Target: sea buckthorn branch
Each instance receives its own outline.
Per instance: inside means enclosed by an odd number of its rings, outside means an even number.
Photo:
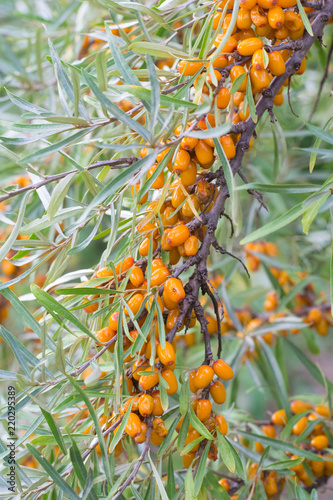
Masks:
[[[81,171],[76,169],[49,176],[45,176],[43,180],[33,184],[29,184],[26,186],[10,192],[7,194],[0,196],[0,203],[14,197],[29,191],[34,191],[52,182],[54,182],[75,173],[81,173]],[[121,168],[125,168],[137,161],[136,157],[132,156],[127,158],[121,158],[114,160],[98,161],[86,167],[83,171],[87,171],[106,166],[116,169]]]

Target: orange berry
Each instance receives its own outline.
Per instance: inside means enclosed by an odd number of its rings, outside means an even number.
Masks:
[[[260,91],[267,89],[270,83],[271,79],[269,74],[267,70],[263,69],[264,70],[256,70],[252,67],[250,71],[250,76],[252,85],[255,87],[255,90]]]
[[[190,256],[192,255],[196,255],[198,251],[199,247],[199,241],[197,237],[193,235],[192,235],[185,241],[184,246],[185,251],[186,255]]]
[[[202,67],[203,69],[204,63],[201,61],[197,61],[191,62],[183,60],[178,63],[177,68],[178,72],[185,76],[192,76],[196,74]]]
[[[303,401],[299,400],[293,400],[290,405],[292,411],[296,414],[301,413],[307,410],[312,409],[312,405]]]
[[[306,416],[303,416],[293,427],[293,434],[300,435],[305,429],[307,425],[307,420]]]
[[[153,429],[151,433],[150,441],[151,443],[152,444],[156,446],[160,446],[163,441],[164,437],[159,435],[155,429]]]
[[[163,349],[160,343],[157,347],[157,354],[159,358],[163,365],[172,365],[175,361],[175,352],[173,347],[171,343],[167,342],[165,342],[165,348]]]
[[[180,186],[177,186],[174,190],[173,192],[171,201],[173,208],[177,208],[186,200],[186,196]]]
[[[251,28],[252,24],[251,14],[249,9],[240,8],[237,15],[237,18],[236,22],[238,29],[242,30]]]
[[[225,478],[221,478],[223,479],[219,480],[219,484],[228,492],[230,488],[230,484],[228,480]]]
[[[191,161],[187,169],[184,171],[180,173],[180,179],[183,185],[186,186],[190,186],[194,184],[196,180],[197,172],[197,168],[196,164],[192,161]]]
[[[237,40],[232,36],[230,36],[223,49],[222,48],[222,53],[232,53],[237,47]],[[214,42],[215,47],[217,47],[217,49],[224,38],[224,34],[222,33],[221,33],[216,38]]]
[[[269,9],[268,12],[268,22],[270,26],[274,29],[278,29],[283,26],[285,17],[283,9],[279,6],[273,6],[275,7]]]
[[[161,189],[164,185],[165,180],[163,170],[158,176],[153,183],[151,187],[154,189]],[[158,166],[158,164],[155,164],[149,169],[147,173],[147,177],[148,179],[153,175],[155,171]]]
[[[232,139],[229,135],[219,137],[219,141],[221,144],[227,159],[232,159],[236,155],[236,151],[234,143]]]
[[[167,297],[172,301],[177,303],[184,299],[185,297],[185,291],[182,284],[181,280],[177,278],[169,278],[166,282],[164,286],[164,291]]]
[[[144,257],[148,256],[149,251],[150,241],[151,237],[146,237],[142,242],[139,247],[139,251],[140,255]],[[156,250],[157,246],[157,241],[153,238],[152,248],[153,252]]]
[[[114,312],[109,318],[109,325],[112,330],[117,331],[118,327],[119,314],[118,312]]]
[[[134,413],[130,413],[125,429],[125,432],[130,436],[134,438],[140,434],[141,428],[141,423],[140,419],[138,415]]]
[[[196,393],[198,389],[195,382],[196,378],[196,371],[192,371],[190,374],[189,379],[189,387],[192,393]]]
[[[240,4],[239,4],[241,8],[247,9],[251,9],[256,5],[257,1],[258,0],[240,0]]]
[[[163,408],[162,407],[160,395],[160,391],[153,391],[151,395],[153,399],[154,407],[153,405],[152,415],[155,416],[161,416],[164,412]]]
[[[265,425],[261,427],[262,432],[268,437],[271,438],[275,438],[276,434],[275,427],[271,425]]]
[[[251,8],[251,17],[253,24],[257,27],[263,27],[267,24],[268,24],[267,14],[265,12],[259,5],[255,5],[255,6]]]
[[[256,70],[260,70],[265,69],[264,65],[263,54],[263,49],[259,49],[253,54],[252,59],[252,65]]]
[[[202,164],[206,164],[210,163],[213,159],[214,157],[213,153],[213,149],[202,140],[199,140],[196,146],[195,147],[195,153],[197,158],[201,165]]]
[[[230,92],[228,88],[222,87],[219,91],[216,97],[216,104],[219,109],[225,109],[228,107],[230,100]]]
[[[134,198],[135,193],[137,193],[140,189],[140,182],[138,182],[134,185],[136,186],[132,186],[132,195]],[[147,202],[148,198],[148,193],[146,193],[138,202],[139,204],[143,204]]]
[[[196,414],[200,421],[202,421],[202,422],[206,420],[210,417],[212,408],[211,402],[207,399],[202,399],[198,401],[196,408]]]
[[[191,158],[189,153],[183,149],[180,148],[177,153],[175,158],[174,165],[174,171],[177,172],[182,172],[186,170],[190,164]]]
[[[197,138],[189,137],[184,137],[181,142],[181,148],[183,148],[183,150],[189,151],[193,150],[196,145],[198,141],[198,139]]]
[[[195,429],[190,429],[187,435],[187,437],[185,443],[185,447],[195,440],[199,438],[200,437],[200,433]],[[193,452],[197,451],[199,447],[199,443],[195,445],[192,446],[191,450]]]
[[[138,313],[141,307],[142,303],[144,299],[142,295],[143,294],[137,293],[130,298],[127,304],[134,316]],[[129,316],[129,313],[127,309],[125,309],[125,315]]]
[[[273,51],[268,54],[269,61],[268,68],[272,75],[277,76],[282,75],[285,71],[285,63],[282,54],[278,51]]]
[[[151,276],[151,280],[150,283],[152,287],[162,285],[166,280],[170,274],[169,270],[164,266],[161,266],[152,272]]]
[[[174,212],[175,211],[173,207],[166,207],[162,213],[161,214],[161,219],[164,226],[171,226],[175,225],[178,221],[178,217],[177,212],[175,215]]]
[[[284,21],[284,25],[288,30],[293,32],[297,31],[301,29],[303,24],[301,17],[295,12],[289,10],[285,12]]]
[[[151,414],[152,414],[154,405],[154,402],[153,397],[147,394],[143,394],[143,395],[139,397],[138,405],[138,409],[141,416],[146,417]]]
[[[272,423],[275,425],[285,426],[287,422],[287,418],[286,413],[284,409],[283,409],[276,411],[271,417]]]
[[[263,41],[259,38],[255,37],[253,38],[249,38],[242,41],[238,43],[237,49],[240,55],[245,56],[250,56],[254,54],[257,50],[262,49],[263,45]]]
[[[191,452],[186,454],[185,453],[182,457],[182,460],[184,468],[188,468],[190,467],[192,463],[195,458],[196,454],[196,452]]]
[[[156,373],[149,375],[141,375],[139,379],[139,383],[140,387],[143,391],[146,391],[153,388],[154,386],[158,384],[159,380],[159,373],[156,367],[153,368]],[[144,367],[142,370],[142,367],[140,371],[145,371]]]
[[[168,395],[172,395],[176,393],[178,389],[178,383],[175,375],[172,370],[168,369],[166,369],[161,372],[161,375],[166,382],[167,382],[169,387],[166,391]]]
[[[144,281],[144,274],[142,270],[139,266],[134,266],[131,272],[129,277],[130,281],[134,287],[139,287]]]
[[[214,375],[214,371],[213,368],[207,365],[201,365],[197,371],[195,379],[195,385],[196,385],[198,389],[202,389],[208,386],[212,380]]]
[[[225,402],[226,398],[226,391],[224,386],[222,382],[218,381],[214,381],[210,386],[210,393],[214,402],[218,404],[222,404]]]
[[[311,440],[311,444],[315,449],[320,450],[328,447],[329,445],[329,440],[326,435],[322,435],[324,434],[316,436]]]
[[[96,337],[100,342],[99,341],[98,345],[101,345],[108,342],[116,335],[116,331],[112,330],[110,326],[108,326],[96,332]]]
[[[241,75],[246,73],[246,70],[242,67],[244,66],[236,65],[232,67],[230,71],[230,77],[232,82],[233,82]],[[237,90],[240,92],[244,91],[245,92],[246,91],[247,83],[248,76],[246,76],[244,80],[241,84]]]
[[[324,417],[325,417],[329,418],[330,416],[329,406],[320,404],[315,407],[315,412]]]
[[[213,366],[212,366],[215,373],[220,379],[225,380],[231,380],[233,377],[233,371],[231,367],[224,361],[222,359],[218,359],[218,360],[214,362]]]
[[[276,5],[277,1],[278,0],[257,0],[257,3],[261,8],[266,9],[270,9]]]
[[[215,418],[216,425],[218,429],[221,433],[225,435],[226,434],[228,430],[228,426],[225,418],[221,415],[216,415]]]
[[[146,438],[147,429],[147,425],[146,423],[141,421],[141,425],[140,434],[136,437],[134,439],[136,443],[141,444],[145,442]]]

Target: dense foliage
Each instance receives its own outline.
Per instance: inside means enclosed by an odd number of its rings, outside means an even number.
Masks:
[[[325,353],[331,353],[333,279],[331,210],[333,142],[328,80],[332,50],[333,0],[256,0],[125,2],[102,0],[98,2],[41,2],[37,14],[31,2],[5,2],[1,61],[0,213],[1,231],[0,335],[3,435],[0,442],[1,466],[0,486],[5,498],[46,499],[245,499],[318,498],[333,474],[332,384],[325,374]],[[7,449],[15,425],[15,465]],[[13,471],[15,482],[11,490],[7,476]]]

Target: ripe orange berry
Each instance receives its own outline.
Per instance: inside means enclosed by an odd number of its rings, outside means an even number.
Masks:
[[[164,180],[165,182],[163,170],[162,171],[153,183],[151,187],[154,189],[161,189],[164,185]],[[158,166],[158,164],[155,164],[149,169],[147,173],[147,177],[148,179],[153,175],[155,171]]]
[[[156,373],[149,375],[141,375],[139,379],[139,383],[140,387],[143,391],[146,391],[153,388],[154,386],[158,384],[159,380],[159,373],[156,367],[154,367],[153,371],[157,372]],[[145,368],[142,368],[138,371],[145,371]]]
[[[161,372],[161,375],[166,382],[167,382],[169,387],[166,391],[168,395],[172,395],[176,393],[178,389],[178,384],[177,379],[175,375],[172,370],[168,369],[166,369]]]
[[[287,418],[286,413],[284,409],[283,409],[276,411],[271,417],[272,423],[275,425],[285,426],[287,422]]]
[[[224,53],[231,54],[237,47],[237,41],[232,35],[228,40],[222,51],[222,53]],[[215,47],[217,47],[217,49],[224,38],[224,34],[222,33],[216,37],[216,38],[214,42]]]
[[[140,419],[138,415],[134,413],[130,413],[125,430],[126,433],[133,438],[134,438],[140,434],[141,428],[141,423]]]
[[[216,425],[218,429],[221,433],[225,435],[228,431],[228,426],[225,418],[221,415],[216,415],[215,418]]]
[[[178,63],[177,68],[178,72],[185,76],[192,76],[198,72],[202,67],[203,69],[204,63],[201,61],[197,61],[191,62],[183,60]]]
[[[165,348],[163,349],[160,343],[157,347],[157,354],[159,358],[163,365],[167,366],[168,365],[172,365],[175,361],[175,352],[173,347],[171,343],[167,342],[165,342]]]
[[[213,149],[202,140],[199,140],[196,146],[195,147],[195,153],[197,158],[201,165],[202,164],[206,164],[210,163],[213,159],[214,157],[213,153]]]
[[[196,452],[190,452],[186,454],[185,453],[182,457],[182,460],[184,468],[189,468],[194,460],[196,456]]]
[[[201,365],[197,371],[195,379],[195,385],[196,385],[198,389],[202,389],[208,386],[212,380],[214,375],[214,371],[213,368],[207,365]]]
[[[159,435],[155,429],[153,429],[151,433],[150,442],[155,446],[160,446],[163,441],[164,437]]]
[[[256,50],[252,57],[252,65],[256,70],[260,70],[265,69],[264,65],[263,54],[263,49],[260,49]]]
[[[181,280],[177,278],[169,278],[166,282],[164,286],[164,291],[166,295],[171,301],[175,302],[179,302],[185,298],[185,291],[182,284]]]
[[[187,437],[185,442],[185,446],[189,445],[192,442],[200,437],[200,433],[195,429],[190,429],[187,435]],[[197,451],[199,447],[199,443],[195,445],[193,445],[193,447],[191,449],[192,452],[196,452]]]
[[[164,412],[164,411],[162,407],[160,395],[160,391],[153,391],[151,395],[153,400],[154,406],[153,405],[152,415],[155,416],[161,416]]]
[[[256,475],[258,467],[258,464],[254,462],[250,465],[248,472],[249,479],[253,479]]]
[[[276,480],[274,477],[268,476],[265,481],[264,484],[264,488],[266,493],[271,497],[275,495],[278,491],[278,488]]]
[[[197,138],[189,137],[184,137],[181,142],[181,148],[183,148],[183,150],[189,151],[193,150],[196,145],[198,141],[198,139]]]
[[[166,280],[170,274],[169,270],[164,266],[161,266],[152,272],[151,276],[151,280],[150,283],[152,287],[162,285]]]
[[[329,440],[326,435],[322,434],[322,435],[315,436],[311,441],[311,444],[315,449],[320,450],[328,447],[329,445]]]
[[[219,141],[221,144],[227,159],[232,159],[236,155],[236,151],[234,143],[232,139],[229,135],[219,137]]]
[[[214,62],[214,68],[222,69],[228,65],[229,63],[228,55],[227,57],[225,54],[222,54],[216,58]]]
[[[268,437],[271,438],[275,438],[276,434],[275,427],[271,425],[265,425],[261,427],[262,432]]]
[[[307,424],[307,420],[306,416],[303,416],[293,427],[293,434],[300,435],[306,428]]]
[[[297,0],[277,0],[277,5],[283,8],[287,8],[295,6],[297,4]]]
[[[329,406],[320,404],[315,407],[315,412],[324,417],[325,417],[329,418],[330,416]]]
[[[296,13],[290,10],[289,10],[285,12],[284,24],[286,28],[290,31],[294,32],[300,30],[302,27],[303,23],[301,17]]]
[[[129,277],[130,281],[134,287],[139,287],[144,281],[144,274],[142,270],[139,266],[134,266],[131,272]]]
[[[284,23],[284,19],[285,17],[283,9],[279,6],[273,6],[275,7],[269,9],[268,12],[268,22],[270,26],[274,29],[278,29],[282,27]]]
[[[147,361],[143,362],[144,361],[140,358],[141,359],[136,360],[133,365],[132,368],[132,377],[136,380],[138,381],[139,380],[141,376],[139,373],[148,369],[149,365],[149,364]]]
[[[143,294],[137,293],[130,298],[127,304],[129,308],[132,312],[134,316],[139,312],[141,305],[144,299],[142,295]],[[127,309],[125,309],[125,315],[129,316],[129,313]]]
[[[136,186],[132,186],[132,195],[134,198],[135,193],[137,193],[140,189],[140,182],[138,182],[134,185]],[[148,198],[148,193],[146,193],[138,202],[139,204],[143,204],[147,202]]]
[[[162,299],[163,297],[164,306],[170,311],[176,309],[178,306],[178,302],[176,302],[172,300],[169,298],[169,294],[164,291],[166,290],[163,290]]]
[[[153,397],[147,394],[143,394],[143,395],[139,397],[138,406],[139,413],[144,417],[146,417],[151,414],[152,414],[154,405],[154,402]]]
[[[285,71],[285,63],[282,54],[278,51],[273,51],[268,54],[269,62],[268,68],[272,75],[277,76],[282,75]]]
[[[192,205],[197,213],[200,208],[200,205],[197,199],[195,194],[191,194],[187,200],[182,207],[182,214],[185,218],[190,219],[192,219],[195,215],[195,213],[192,208]],[[191,201],[191,205],[189,201],[189,199]]]
[[[270,9],[276,5],[277,1],[278,0],[257,0],[257,3],[261,8],[266,9]]]
[[[175,158],[174,165],[174,171],[178,173],[178,172],[182,172],[186,170],[188,167],[190,163],[191,159],[190,154],[186,151],[184,149],[180,148],[177,153]]]
[[[299,400],[293,400],[290,405],[291,410],[296,414],[301,413],[307,410],[312,409],[312,405],[303,401]]]
[[[252,24],[251,16],[250,11],[249,9],[240,8],[237,15],[237,18],[236,22],[238,29],[242,30],[251,28]]]
[[[140,255],[144,257],[148,256],[150,243],[151,236],[146,238],[142,241],[142,242],[139,247],[139,251]],[[153,238],[152,248],[153,252],[156,250],[157,246],[157,241]]]
[[[225,402],[226,398],[226,391],[224,386],[222,382],[218,381],[214,381],[210,386],[210,393],[214,402],[218,404],[222,404]]]
[[[148,312],[150,312],[150,310],[153,304],[154,300],[154,296],[150,296],[145,306]],[[156,299],[159,307],[163,315],[164,309],[164,305],[162,300],[160,296],[157,296]],[[155,302],[154,309],[155,307],[154,313],[154,317],[157,317],[158,313],[157,312],[156,304]]]
[[[101,345],[108,342],[116,335],[116,331],[112,330],[110,326],[108,326],[96,332],[96,338],[101,342],[98,342],[98,345]]]
[[[265,12],[259,5],[255,5],[255,6],[251,8],[251,17],[253,24],[257,27],[263,27],[267,24],[268,24],[267,14]]]
[[[196,255],[198,251],[199,247],[199,241],[197,237],[193,235],[192,235],[185,241],[184,246],[185,251],[186,255],[190,256],[192,255]]]
[[[141,425],[140,434],[136,437],[134,439],[136,443],[141,444],[145,442],[146,438],[147,429],[147,425],[146,423],[141,421]]]
[[[112,330],[117,331],[118,327],[119,314],[118,312],[114,312],[109,318],[109,325]]]
[[[270,83],[271,79],[269,74],[267,70],[259,70],[261,71],[256,70],[252,67],[250,71],[250,76],[252,85],[255,87],[255,90],[260,91],[267,89]]]
[[[176,208],[180,205],[186,200],[186,196],[180,186],[178,185],[174,190],[172,196],[171,202],[173,207]]]
[[[228,363],[221,359],[218,359],[218,360],[214,362],[213,366],[212,366],[215,373],[220,379],[225,380],[231,380],[233,377],[233,371],[231,367],[230,367]]]
[[[206,420],[210,417],[212,408],[211,402],[207,399],[202,399],[198,401],[195,412],[200,421],[202,421],[202,422]]]
[[[222,87],[219,91],[216,97],[216,104],[219,109],[225,109],[228,107],[230,100],[230,91],[226,87]]]
[[[318,334],[322,336],[326,336],[328,333],[328,323],[325,318],[321,318],[321,319],[315,326],[316,329]]]
[[[244,66],[236,65],[232,67],[230,71],[230,77],[232,82],[233,82],[241,75],[247,72],[246,71],[243,67]],[[244,91],[245,92],[246,91],[247,83],[248,76],[246,76],[244,80],[241,84],[237,90],[240,92]]]
[[[180,173],[180,179],[183,185],[186,186],[190,186],[194,184],[196,180],[197,172],[197,168],[196,164],[192,161],[191,161],[187,169],[184,171]],[[175,224],[178,221],[176,220]]]
[[[256,5],[257,1],[258,0],[240,0],[240,7],[246,9],[251,9]]]
[[[192,393],[196,393],[198,389],[198,388],[195,382],[196,378],[196,370],[190,373],[189,380],[189,387]]]
[[[255,37],[253,38],[249,38],[242,41],[238,43],[237,49],[240,55],[245,56],[250,56],[254,54],[257,50],[262,49],[263,45],[263,41],[259,38]]]
[[[161,219],[164,226],[171,226],[175,225],[178,221],[178,217],[177,212],[175,215],[174,212],[175,211],[173,207],[166,207],[162,213],[161,214]]]

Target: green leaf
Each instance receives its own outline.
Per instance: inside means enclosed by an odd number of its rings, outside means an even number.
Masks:
[[[199,420],[192,407],[192,405],[189,405],[189,415],[190,421],[194,429],[196,429],[200,434],[202,436],[206,439],[211,440],[215,439],[212,435],[200,420]]]
[[[289,224],[303,214],[306,209],[302,203],[298,204],[276,219],[266,224],[241,240],[240,244],[244,245],[250,242],[266,237],[267,235],[275,232]]]
[[[103,94],[95,83],[92,77],[84,70],[82,70],[85,79],[88,85],[96,97],[103,106],[111,112],[114,117],[123,123],[128,127],[135,130],[139,135],[149,142],[150,138],[149,134],[146,128],[133,119],[124,112],[113,103]]]
[[[33,455],[53,481],[68,498],[72,500],[79,500],[80,498],[76,493],[66,482],[61,476],[53,467],[34,447],[27,443],[27,448],[32,455]]]
[[[40,302],[51,315],[58,314],[64,318],[69,321],[81,331],[89,335],[92,339],[96,340],[94,336],[90,331],[80,320],[61,304],[55,299],[45,291],[40,289],[36,284],[32,284],[30,288],[31,288],[31,292],[35,295],[36,299]]]
[[[231,448],[229,442],[225,437],[225,436],[218,431],[217,433],[218,443],[218,448],[222,459],[225,465],[231,473],[235,473],[236,467],[234,456],[231,450]]]
[[[232,84],[230,91],[230,94],[234,94],[237,92],[247,76],[247,74],[248,73],[244,72],[237,77]]]
[[[300,0],[297,0],[297,4],[299,12],[305,28],[309,35],[313,37],[313,31],[310,22],[302,4]]]
[[[153,103],[154,99],[152,93],[150,89],[139,86],[131,85],[122,85],[121,88],[123,92],[127,92],[131,94],[141,100],[144,97],[146,101]],[[167,107],[170,106],[175,106],[175,108],[191,108],[193,109],[199,107],[192,102],[186,101],[188,100],[183,100],[172,97],[166,95],[160,94],[160,104]]]
[[[283,194],[295,194],[310,193],[315,192],[322,187],[319,185],[311,184],[305,185],[295,184],[278,184],[280,183],[272,184],[267,184],[255,182],[241,185],[236,187],[235,190],[239,191],[248,190],[257,190],[263,192]]]
[[[196,500],[197,498],[194,493],[194,489],[195,485],[194,483],[192,465],[188,468],[188,469],[186,473],[184,482],[185,490],[185,500]]]
[[[311,498],[309,494],[295,481],[295,488],[296,500],[310,500]],[[296,1],[299,3],[299,0]]]
[[[57,212],[66,196],[71,183],[73,179],[77,172],[74,172],[61,179],[54,189],[51,197],[47,211],[48,216],[50,221],[52,220],[54,216]]]
[[[148,458],[155,478],[159,493],[160,493],[162,500],[169,500],[169,498],[165,490],[161,477],[154,464],[151,458],[150,453],[148,450]]]
[[[309,168],[310,173],[312,173],[315,166],[317,155],[317,153],[316,152],[312,152],[310,157]],[[314,144],[314,149],[318,149],[320,145],[321,141],[321,140],[318,136]],[[323,129],[325,131],[331,125],[333,118],[330,118],[326,123]]]
[[[183,52],[176,49],[170,47],[164,46],[158,43],[146,42],[134,42],[127,48],[139,54],[144,54],[144,55],[148,54],[152,56],[155,56],[159,58],[171,58],[169,57],[191,60],[192,58],[187,54]]]
[[[331,195],[331,193],[326,193],[317,200],[312,203],[305,211],[303,215],[302,220],[303,232],[307,235],[309,234],[309,230],[311,225],[318,213],[320,209],[329,198]]]
[[[156,73],[156,69],[151,56],[148,54],[146,58],[147,66],[149,71],[151,88],[152,103],[151,116],[151,129],[152,141],[154,138],[154,132],[159,112],[160,104],[160,87],[158,78]],[[141,4],[136,4],[139,5]]]
[[[99,420],[91,403],[90,398],[86,395],[84,390],[82,389],[80,385],[74,378],[67,374],[69,380],[75,389],[81,396],[89,412],[89,414],[92,419],[94,423],[101,451],[103,463],[104,471],[107,479],[110,485],[112,484],[110,466],[108,458],[108,454],[104,438]]]
[[[123,8],[127,10],[131,10],[138,11],[146,16],[148,16],[155,20],[157,23],[168,31],[173,30],[172,25],[169,25],[165,20],[162,15],[161,15],[154,9],[142,4],[136,2],[134,3],[125,1],[120,3],[114,2],[110,0],[106,0],[108,5],[109,4],[115,7],[119,7],[119,4]]]
[[[325,381],[321,372],[317,366],[305,355],[303,351],[298,348],[295,344],[288,339],[284,337],[283,339],[291,350],[293,351],[301,362],[318,383],[325,387]],[[327,383],[331,389],[333,387],[333,383],[326,379]]]
[[[276,359],[273,353],[269,347],[263,339],[260,336],[258,339],[260,343],[263,355],[266,359],[267,363],[270,367],[271,372],[271,376],[274,381],[276,389],[276,393],[278,397],[281,407],[285,409],[288,419],[290,415],[290,406],[287,392],[283,376],[280,369]]]
[[[251,80],[249,77],[247,81],[246,91],[247,103],[248,101],[250,115],[254,123],[257,123],[258,117],[257,117],[255,104],[252,91]],[[263,52],[267,55],[265,56],[268,57],[266,52],[263,48]],[[247,110],[244,110],[244,114],[245,112]]]
[[[167,482],[166,486],[166,490],[168,497],[169,498],[173,498],[176,494],[176,486],[175,482],[174,473],[173,461],[174,459],[172,454],[171,453],[169,454],[168,463]]]
[[[60,431],[54,419],[51,414],[42,408],[40,408],[41,411],[53,435],[59,447],[65,456],[66,454],[67,456],[67,449],[64,440]]]
[[[320,128],[313,125],[307,122],[305,122],[306,127],[316,136],[321,139],[321,140],[330,144],[333,145],[333,136],[329,134]]]
[[[260,442],[265,446],[271,446],[272,449],[276,449],[280,450],[284,452],[290,452],[298,456],[306,458],[310,460],[316,460],[321,461],[320,458],[316,454],[300,448],[290,443],[279,440],[275,438],[273,439],[265,436],[252,433],[244,431],[238,431],[242,436],[246,437],[251,440]]]
[[[13,244],[17,238],[20,232],[23,220],[25,214],[25,210],[29,193],[25,193],[21,202],[19,211],[16,223],[14,227],[11,231],[9,236],[5,242],[0,250],[0,262],[3,260],[11,249]]]

